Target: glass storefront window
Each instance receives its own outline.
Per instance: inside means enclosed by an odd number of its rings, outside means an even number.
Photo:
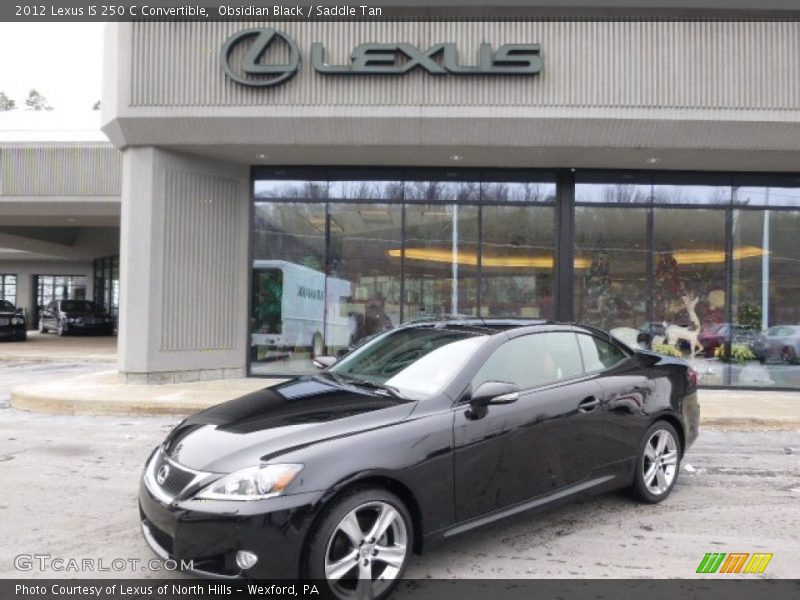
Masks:
[[[481,183],[480,191],[481,195],[481,201],[488,204],[517,202],[522,203],[550,203],[555,201],[556,188],[555,183],[539,182],[486,181]]]
[[[554,246],[554,211],[552,207],[534,206],[483,206],[482,211],[481,275],[481,317],[553,318],[554,314],[554,281],[553,276],[555,263]]]
[[[576,174],[575,199],[577,204],[591,203],[624,204],[641,204],[650,203],[652,192],[651,178],[648,174],[621,172],[584,172]]]
[[[326,338],[327,354],[335,356],[346,352],[349,347],[374,334],[401,323],[401,269],[397,254],[402,245],[402,205],[381,203],[357,204],[333,203],[329,205],[330,232],[329,253],[329,268],[326,293],[328,332]]]
[[[404,197],[407,202],[478,202],[480,198],[480,183],[444,180],[414,180],[404,182]]]
[[[630,207],[621,208],[589,206],[580,206],[576,208],[575,223],[574,313],[576,320],[608,330],[633,347],[643,341],[649,330],[649,326],[646,322],[646,298],[649,250],[647,236],[647,215],[649,209]]]
[[[324,350],[326,287],[325,265],[326,215],[325,204],[317,202],[300,203],[256,202],[254,213],[252,291],[252,310],[250,324],[250,348],[251,370],[255,375],[296,374],[310,371],[312,354],[322,354]]]
[[[406,209],[405,224],[404,267],[405,319],[447,314],[471,316],[477,316],[478,228],[478,208],[474,206],[460,206],[456,204],[407,204]],[[402,253],[393,251],[393,257],[398,260]]]
[[[17,300],[17,276],[14,274],[0,274],[0,300],[4,300],[10,302],[16,306]]]
[[[728,364],[730,385],[743,386],[799,388],[800,384],[800,306],[797,301],[800,290],[800,245],[797,240],[800,229],[800,211],[736,210],[733,214],[733,294],[732,301],[733,327],[723,333],[730,344],[730,352],[718,352],[720,360]]]
[[[716,333],[726,320],[726,286],[725,211],[709,209],[688,209],[658,208],[654,210],[653,321],[663,327],[654,329],[651,342],[654,350],[670,353],[675,352],[696,362],[704,384],[724,385],[726,374],[724,368],[713,359],[717,341]]]
[[[94,269],[94,300],[96,304],[102,307],[110,314],[116,317],[118,315],[119,301],[119,256],[111,256],[95,259],[93,263]]]
[[[256,201],[269,199],[278,200],[312,201],[323,200],[327,198],[328,190],[328,182],[316,180],[296,180],[289,179],[285,180],[256,180],[254,192]]]
[[[252,374],[279,376],[313,372],[312,356],[323,354],[341,355],[375,333],[406,322],[452,314],[473,317],[563,318],[605,328],[628,344],[687,358],[698,369],[701,385],[800,388],[800,346],[791,345],[800,326],[799,284],[800,178],[792,175],[574,171],[574,192],[556,193],[555,172],[507,170],[264,168],[254,182],[253,262],[250,352]],[[574,245],[572,280],[557,282],[559,249],[565,241]],[[574,234],[572,240],[559,240],[555,215],[568,216],[574,207]],[[569,186],[569,172],[559,176]],[[41,289],[58,283],[41,281]],[[556,290],[564,294],[557,305]]]
[[[749,206],[778,207],[800,207],[800,187],[794,188],[770,187],[735,187],[733,190],[733,198],[734,204]]]

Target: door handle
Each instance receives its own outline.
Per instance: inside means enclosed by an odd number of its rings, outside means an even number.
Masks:
[[[589,396],[580,401],[578,406],[578,410],[585,413],[590,412],[597,408],[600,404],[600,400],[594,396]]]

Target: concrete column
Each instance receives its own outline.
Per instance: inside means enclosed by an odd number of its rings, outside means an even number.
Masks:
[[[163,383],[244,376],[246,364],[249,214],[249,167],[199,158],[151,147],[135,147],[124,150],[120,244],[121,283],[118,368],[129,383]]]

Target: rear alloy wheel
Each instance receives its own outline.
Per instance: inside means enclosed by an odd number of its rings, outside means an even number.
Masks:
[[[41,333],[46,333],[48,330],[45,326],[43,321],[44,320],[40,319],[38,325],[38,332]]]
[[[640,500],[650,503],[656,503],[665,499],[672,490],[676,482],[680,466],[681,455],[679,439],[674,427],[665,421],[658,421],[650,427],[644,437],[637,462],[633,491]]]
[[[56,332],[58,336],[64,336],[66,333],[66,328],[63,322],[64,321],[59,320],[57,326]]]
[[[309,545],[308,562],[308,577],[315,579],[324,579],[334,596],[343,600],[378,599],[388,595],[402,576],[411,552],[412,533],[410,515],[400,499],[386,490],[370,488],[356,491],[343,497],[330,509],[313,536]]]

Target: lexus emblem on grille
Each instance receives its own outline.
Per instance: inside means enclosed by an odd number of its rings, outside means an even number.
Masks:
[[[167,478],[169,473],[170,469],[169,465],[165,464],[159,468],[156,476],[156,480],[159,485],[163,485]]]

